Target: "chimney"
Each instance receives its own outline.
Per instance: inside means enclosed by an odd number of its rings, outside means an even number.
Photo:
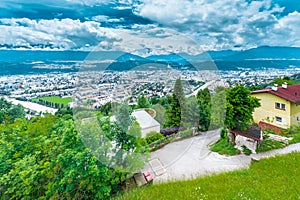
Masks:
[[[272,90],[275,91],[279,90],[278,89],[278,84],[274,84],[274,86],[272,86]]]
[[[285,81],[282,85],[283,90],[284,89],[287,89],[287,83]]]

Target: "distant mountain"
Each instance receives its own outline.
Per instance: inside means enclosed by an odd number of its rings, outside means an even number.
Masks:
[[[245,60],[262,59],[260,60],[267,59],[275,59],[273,60],[283,59],[287,60],[294,59],[300,59],[300,48],[294,47],[275,47],[263,46],[261,47],[255,48],[247,50],[241,51],[231,56],[224,58],[226,60],[231,60],[235,61],[240,60]]]
[[[189,55],[184,53],[178,54],[174,54],[152,55],[148,57],[144,57],[120,51],[95,51],[91,52],[79,51],[42,51],[20,50],[0,50],[0,75],[2,74],[35,73],[42,70],[36,66],[46,65],[58,67],[54,70],[62,70],[58,66],[72,66],[67,69],[72,71],[80,70],[76,62],[87,60],[110,61],[108,62],[99,62],[95,67],[111,70],[130,70],[139,67],[154,67],[165,68],[169,65],[175,69],[210,69],[233,70],[244,68],[250,68],[254,69],[263,68],[284,68],[293,66],[300,67],[300,48],[294,47],[275,47],[264,46],[260,47],[239,51],[228,50],[214,51],[209,51],[196,55]],[[43,71],[47,72],[51,69],[46,69]]]
[[[128,53],[124,53],[117,58],[115,59],[120,62],[131,61],[144,61],[142,62],[150,61],[148,59],[141,57],[137,55],[135,55]]]
[[[155,62],[161,62],[172,63],[176,63],[182,65],[189,65],[190,63],[186,58],[179,54],[174,54],[174,53],[172,54],[158,55],[154,55],[147,57],[147,59]]]

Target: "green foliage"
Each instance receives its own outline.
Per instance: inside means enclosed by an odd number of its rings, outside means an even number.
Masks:
[[[184,138],[187,137],[194,135],[193,134],[193,130],[191,129],[186,129],[188,130],[180,131],[179,133],[180,137]]]
[[[287,144],[281,141],[280,141],[269,139],[270,138],[266,135],[263,140],[259,145],[256,151],[258,153],[267,151],[277,149],[282,148],[286,146],[287,146]]]
[[[243,130],[246,130],[252,122],[253,120],[252,113],[254,112],[254,108],[256,108],[260,106],[259,99],[258,99],[254,97],[250,96],[250,91],[242,85],[236,85],[235,87],[231,88],[226,91],[227,106],[225,123],[227,127],[231,128],[232,129],[238,126]]]
[[[15,119],[20,118],[24,118],[25,116],[25,112],[23,106],[19,105],[14,105],[10,102],[6,101],[4,98],[0,98],[0,123],[4,123],[2,122],[8,123],[12,123]]]
[[[211,146],[211,151],[216,152],[220,154],[231,155],[236,155],[242,153],[239,150],[234,147],[234,145],[230,144],[228,138],[229,137],[224,137],[226,138],[222,138],[216,142],[216,143]]]
[[[199,123],[200,113],[198,102],[196,98],[192,96],[193,97],[188,98],[186,102],[186,113],[184,121],[184,126],[187,127],[198,127]]]
[[[253,152],[244,145],[242,146],[243,152],[244,154],[249,155]]]
[[[150,103],[149,103],[148,99],[145,98],[144,94],[143,94],[138,98],[137,103],[138,103],[137,108],[149,108],[150,107]]]
[[[123,193],[113,199],[117,200],[138,199],[158,200],[173,199],[188,199],[192,200],[203,199],[211,200],[230,199],[234,200],[249,199],[299,199],[300,197],[299,193],[300,175],[299,171],[300,155],[299,153],[293,153],[288,155],[278,156],[262,160],[258,162],[254,162],[249,169],[245,169],[202,177],[196,178],[192,180],[177,181],[157,184],[147,187],[140,188]]]
[[[83,141],[77,132],[73,120],[48,114],[43,117],[38,117],[32,118],[29,122],[25,119],[17,119],[13,124],[0,124],[0,199],[108,199],[110,195],[120,190],[120,182],[124,180],[128,172],[112,168],[107,165],[95,156],[101,154],[110,152],[108,147],[99,143],[94,145],[94,149],[86,147],[83,142],[90,140],[100,142],[101,136],[105,132],[96,132],[95,124],[91,124],[87,123],[86,131],[90,133]],[[130,167],[133,171],[141,162],[134,163],[134,161],[139,160],[134,154],[126,157],[128,163],[133,163]],[[110,126],[107,130],[112,130]]]
[[[203,131],[204,131],[208,130],[211,122],[211,96],[209,91],[206,87],[205,89],[199,91],[197,95],[198,104],[199,116],[199,123],[198,130]]]
[[[141,132],[141,128],[138,122],[136,120],[130,127],[128,131],[127,130],[127,134],[135,137],[136,138],[141,138],[142,134]]]
[[[226,128],[222,128],[220,131],[220,135],[221,139],[225,139],[227,136],[227,129]]]
[[[212,95],[211,100],[211,105],[210,124],[210,129],[215,129],[223,127],[224,125],[225,120],[226,116],[226,93],[223,87],[217,87],[215,93]]]
[[[285,81],[288,85],[292,85],[294,84],[293,80],[290,79],[290,77],[286,76],[282,78],[280,78],[280,77],[273,80],[270,84],[271,85],[278,84],[278,86],[279,86],[285,83]]]
[[[204,101],[204,103],[209,104],[211,103],[211,96],[209,91],[208,88],[204,88],[206,89],[200,90],[199,91],[197,94],[197,99],[200,100]]]
[[[157,141],[165,139],[164,138],[164,136],[162,134],[155,131],[152,131],[150,132],[146,135],[145,140],[147,144],[151,144]]]
[[[156,104],[151,108],[154,109],[156,112],[155,120],[160,123],[161,127],[165,127],[164,126],[166,119],[166,112],[165,108],[161,105],[160,104]]]
[[[177,79],[175,83],[173,95],[172,95],[168,110],[167,111],[167,117],[165,125],[167,127],[171,127],[180,126],[182,121],[182,117],[184,116],[185,110],[185,97],[183,91],[181,79]]]
[[[128,105],[126,104],[121,104],[118,109],[116,115],[116,122],[119,128],[125,133],[128,129],[132,122],[130,115],[130,109]]]

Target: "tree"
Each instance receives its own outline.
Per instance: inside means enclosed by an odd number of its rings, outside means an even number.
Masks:
[[[193,97],[188,98],[186,102],[186,113],[185,122],[185,126],[190,127],[198,127],[199,123],[200,114],[199,105],[197,100],[196,97],[192,96]]]
[[[149,108],[150,107],[150,103],[148,101],[145,97],[143,93],[138,99],[137,102],[138,103],[137,108]]]
[[[167,111],[167,117],[166,121],[165,126],[168,127],[180,126],[181,123],[184,118],[185,112],[185,97],[183,91],[181,79],[177,79],[174,86],[174,91],[171,98],[171,102]]]
[[[126,133],[129,127],[132,123],[132,121],[130,115],[130,110],[128,105],[126,104],[121,104],[118,109],[116,115],[116,123],[121,130],[125,133]]]
[[[260,106],[259,99],[258,99],[254,97],[250,96],[250,91],[242,85],[236,85],[236,86],[227,90],[226,93],[227,106],[226,113],[225,125],[229,128],[232,129],[238,127],[240,127],[242,130],[246,130],[252,122],[253,120],[252,114],[254,111],[254,109]]]
[[[209,104],[210,104],[211,100],[210,90],[209,92],[208,88],[204,88],[203,90],[199,90],[197,94],[197,98],[198,100],[202,100],[204,103]]]
[[[0,101],[0,123],[6,122],[7,123],[12,123],[15,119],[20,118],[24,118],[26,113],[25,114],[24,107],[20,105],[14,105],[10,102],[7,101],[3,98],[1,98]]]
[[[156,112],[155,120],[159,122],[161,126],[161,127],[165,127],[164,126],[166,119],[166,112],[164,107],[160,104],[156,104],[152,107]]]
[[[212,95],[211,100],[211,110],[210,125],[210,129],[214,129],[223,127],[224,125],[226,114],[226,94],[225,89],[221,87],[217,87],[214,94]]]
[[[285,83],[285,82],[289,85],[293,85],[294,84],[293,80],[290,79],[290,77],[286,76],[282,78],[280,78],[280,77],[275,79],[270,83],[271,85],[278,84],[279,86]]]
[[[201,90],[197,93],[198,107],[200,113],[199,114],[199,125],[198,130],[203,131],[204,131],[208,130],[210,125],[211,111],[211,98],[210,91],[206,88],[202,90]]]

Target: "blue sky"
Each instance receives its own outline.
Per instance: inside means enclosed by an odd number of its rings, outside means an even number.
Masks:
[[[102,0],[0,0],[0,45],[2,49],[34,49],[85,50],[121,50],[141,55],[182,52],[191,54],[195,54],[209,50],[232,49],[246,49],[263,45],[276,46],[300,46],[300,0],[266,0],[262,1],[242,0],[130,0],[113,1]]]

